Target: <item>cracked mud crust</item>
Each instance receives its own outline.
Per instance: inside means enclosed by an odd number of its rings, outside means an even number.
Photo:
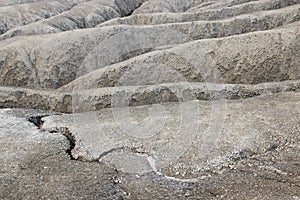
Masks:
[[[134,199],[233,199],[300,200],[300,14],[300,0],[48,0],[0,0],[0,199]]]
[[[37,129],[37,127],[27,121],[23,114],[30,115],[39,115],[38,112],[30,110],[20,110],[6,109],[0,111],[1,123],[0,121],[1,152],[0,165],[1,169],[0,180],[1,184],[0,191],[0,198],[3,199],[59,199],[63,198],[67,199],[71,199],[75,196],[78,198],[105,199],[110,198],[115,199],[122,198],[124,192],[115,184],[113,180],[118,174],[115,170],[100,163],[82,163],[71,160],[66,151],[69,147],[69,143],[64,136],[43,131]],[[88,185],[94,185],[93,189]]]
[[[134,188],[141,184],[145,184],[155,177],[160,181],[170,183],[170,185],[164,185],[159,187],[173,188],[172,184],[192,184],[193,190],[199,187],[206,188],[208,183],[214,182],[213,190],[217,190],[223,184],[227,189],[209,195],[228,197],[233,195],[234,199],[239,198],[238,194],[233,194],[234,185],[225,186],[228,182],[245,179],[259,187],[264,187],[265,191],[260,190],[254,194],[266,198],[268,193],[278,187],[283,188],[286,193],[273,193],[276,198],[297,194],[299,183],[298,173],[299,159],[299,124],[299,93],[293,93],[289,92],[252,98],[243,100],[227,100],[226,105],[226,115],[223,130],[218,142],[210,151],[208,155],[199,151],[203,141],[199,137],[203,130],[194,133],[190,146],[183,147],[179,145],[175,148],[183,150],[178,157],[167,165],[163,165],[159,159],[160,151],[161,146],[155,146],[156,151],[150,150],[155,142],[137,138],[117,139],[122,137],[114,121],[110,119],[111,110],[104,110],[97,113],[87,113],[68,115],[46,117],[44,128],[50,130],[54,127],[66,127],[72,131],[72,136],[81,141],[74,147],[75,151],[71,151],[75,157],[79,155],[81,159],[87,162],[97,160],[117,168],[122,174],[120,184],[124,187],[128,187],[138,195],[142,195],[145,190]],[[167,135],[171,133],[170,129],[176,122],[176,114],[181,114],[174,112],[167,116],[170,120],[160,134]],[[203,101],[199,101],[204,116],[209,110],[204,107],[210,105]],[[165,107],[170,110],[176,110],[177,103],[166,103]],[[139,114],[147,109],[140,107],[132,108],[132,113]],[[249,197],[254,196],[252,188],[242,186]],[[266,189],[263,184],[270,184],[272,180],[272,187]],[[148,189],[158,189],[149,183]],[[111,147],[102,148],[104,142]],[[192,191],[191,194],[194,198],[197,192]],[[115,130],[105,135],[107,130]],[[293,107],[295,112],[288,112]],[[107,141],[107,137],[115,139]],[[106,128],[100,128],[102,123]],[[243,130],[243,135],[240,135],[240,130]],[[200,194],[205,196],[205,191]],[[192,120],[188,123],[194,124]],[[151,196],[158,197],[151,193]],[[88,123],[83,119],[88,119]],[[90,124],[94,124],[93,128]],[[120,141],[124,141],[123,145]]]

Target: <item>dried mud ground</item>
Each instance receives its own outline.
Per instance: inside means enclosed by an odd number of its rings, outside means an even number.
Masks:
[[[300,149],[299,130],[299,98],[300,92],[289,92],[278,94],[270,94],[243,100],[227,100],[228,111],[226,113],[227,119],[239,117],[252,110],[260,112],[254,108],[262,109],[269,117],[260,118],[258,112],[257,116],[250,114],[243,119],[249,122],[240,122],[239,125],[243,128],[245,124],[250,123],[252,128],[261,130],[260,134],[267,136],[266,142],[259,144],[262,149],[258,147],[252,152],[246,148],[227,156],[218,159],[223,160],[222,165],[215,163],[205,165],[203,170],[194,174],[193,178],[180,176],[172,177],[153,171],[141,173],[125,173],[122,169],[97,160],[87,161],[73,159],[71,151],[74,147],[68,138],[60,132],[42,130],[27,121],[29,116],[52,115],[49,113],[35,110],[13,109],[1,109],[1,132],[1,160],[0,164],[1,170],[1,183],[0,194],[1,199],[292,199],[299,199],[300,193],[300,159],[299,155]],[[184,158],[188,158],[193,154],[192,147],[187,147]],[[237,104],[240,108],[239,112],[232,111]],[[258,118],[267,120],[261,124],[256,121]],[[61,118],[65,116],[55,114],[52,118]],[[138,163],[131,163],[133,168]],[[216,145],[217,150],[222,142]],[[103,109],[99,114],[107,112]],[[88,133],[90,128],[85,127]],[[180,170],[189,170],[184,167]],[[172,165],[166,168],[172,169]]]
[[[0,200],[17,199],[134,199],[240,199],[300,200],[300,0],[0,0]]]

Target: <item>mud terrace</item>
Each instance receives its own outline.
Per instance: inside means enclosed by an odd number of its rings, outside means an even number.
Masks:
[[[206,199],[274,199],[300,200],[300,0],[17,0],[0,0],[0,199]]]

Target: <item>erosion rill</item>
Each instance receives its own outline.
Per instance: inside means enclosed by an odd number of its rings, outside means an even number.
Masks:
[[[0,0],[0,195],[0,199],[283,199],[300,200],[300,0],[102,0],[21,0]]]

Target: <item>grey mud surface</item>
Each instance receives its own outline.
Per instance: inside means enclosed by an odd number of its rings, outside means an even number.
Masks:
[[[0,200],[23,199],[127,199],[131,200],[146,199],[176,199],[294,200],[300,200],[300,0],[0,0]]]
[[[112,112],[124,112],[124,108],[102,110],[96,113],[61,115],[57,114],[43,118],[44,123],[41,130],[27,121],[29,116],[45,115],[45,112],[39,111],[16,109],[1,109],[1,199],[141,199],[249,199],[253,198],[262,199],[297,199],[300,195],[300,167],[299,118],[300,114],[299,93],[289,92],[286,93],[265,95],[242,100],[229,100],[216,103],[196,100],[188,103],[189,107],[175,103],[162,104],[165,109],[165,122],[164,126],[157,135],[151,135],[145,138],[140,135],[122,135],[122,118],[112,119]],[[190,125],[199,123],[198,130],[191,130],[190,138],[183,140],[180,134],[174,134],[181,128],[177,121],[187,110],[191,117],[201,114],[198,118],[191,118],[184,128],[195,127]],[[212,134],[209,127],[219,128],[210,120],[201,120],[205,115],[221,113],[221,117],[225,116],[220,135],[212,140],[204,134]],[[149,106],[130,107],[131,116],[141,127],[147,120]],[[176,144],[176,149],[165,146],[165,142]],[[160,160],[163,156],[170,158],[166,164]],[[199,108],[193,111],[189,110],[191,104]],[[214,145],[206,151],[203,147],[207,148],[210,143]],[[239,135],[242,129],[244,134]],[[72,134],[73,140],[69,139]],[[175,153],[179,155],[174,157]]]

